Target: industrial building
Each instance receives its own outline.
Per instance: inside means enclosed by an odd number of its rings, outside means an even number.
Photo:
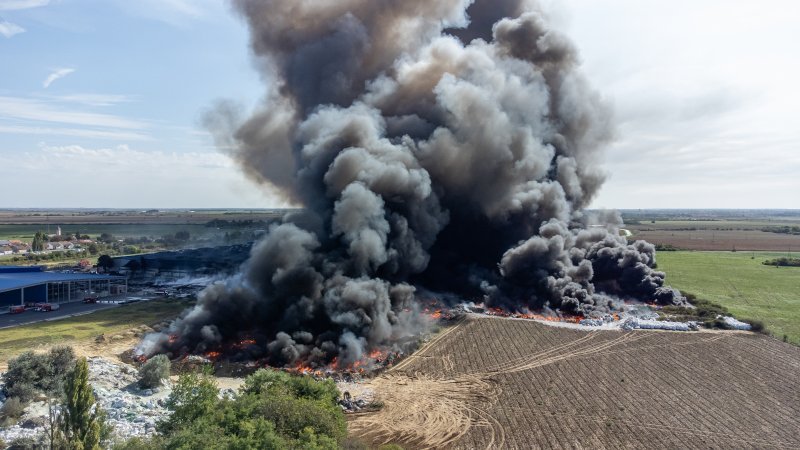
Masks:
[[[42,267],[0,267],[0,313],[4,312],[10,306],[38,303],[63,303],[81,301],[86,297],[104,297],[127,293],[127,281],[125,277],[95,274],[75,273],[45,272]]]

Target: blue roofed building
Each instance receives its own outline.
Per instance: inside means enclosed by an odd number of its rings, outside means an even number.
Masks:
[[[123,294],[127,292],[127,278],[119,276],[78,273],[46,272],[43,267],[35,266],[33,267],[0,267],[0,313],[7,311],[10,306],[38,303],[63,303],[81,301],[86,297],[102,297]]]

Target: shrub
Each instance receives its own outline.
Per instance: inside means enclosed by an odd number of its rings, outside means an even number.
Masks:
[[[10,387],[6,386],[6,395],[10,398],[16,398],[25,403],[32,401],[36,397],[37,393],[37,389],[31,384],[26,382],[16,382]]]
[[[243,448],[276,449],[291,448],[314,449],[340,449],[340,444],[345,442],[347,428],[344,415],[336,403],[339,394],[333,382],[320,382],[307,377],[292,376],[284,372],[262,370],[248,377],[237,396],[220,398],[214,379],[206,374],[182,374],[167,401],[167,406],[173,413],[158,424],[160,448]],[[128,450],[145,449],[148,443],[137,442],[121,448]]]
[[[5,392],[10,397],[17,397],[24,403],[30,401],[39,393],[50,395],[56,395],[60,393],[64,378],[74,364],[75,359],[74,352],[71,347],[59,346],[52,349],[46,354],[36,354],[30,351],[22,354],[18,357],[9,361],[8,370],[3,377],[5,382]]]
[[[46,448],[42,443],[31,437],[23,437],[13,440],[7,450],[36,450]]]
[[[166,402],[167,408],[173,412],[168,418],[158,424],[158,428],[162,433],[169,434],[189,427],[201,419],[210,415],[217,407],[219,390],[214,379],[204,374],[189,373],[180,376]]]
[[[763,322],[759,320],[745,320],[745,322],[751,325],[751,329],[753,332],[760,333],[766,333],[766,328]]]
[[[18,357],[8,362],[8,370],[3,376],[5,384],[5,393],[10,397],[17,397],[24,403],[31,401],[36,395],[37,390],[42,390],[43,384],[50,384],[45,382],[50,374],[48,361],[46,355],[40,355],[29,351],[22,354]]]
[[[342,442],[341,447],[342,450],[369,450],[370,448],[366,443],[359,439],[354,437],[348,437]]]
[[[24,406],[20,399],[16,397],[12,397],[7,400],[0,409],[0,418],[5,419],[17,419],[23,415],[24,411]]]
[[[170,373],[170,360],[166,355],[160,354],[162,355],[157,355],[149,360],[140,368],[139,373],[140,380],[139,381],[140,386],[144,388],[153,388],[159,386],[163,380],[169,377]]]
[[[157,438],[144,439],[139,437],[135,437],[126,441],[118,442],[111,446],[111,450],[149,450],[165,448],[157,442]]]

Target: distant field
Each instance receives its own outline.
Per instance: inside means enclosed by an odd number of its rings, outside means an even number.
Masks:
[[[659,269],[667,272],[667,282],[674,287],[722,304],[738,317],[762,320],[773,335],[780,340],[785,333],[793,343],[800,344],[800,267],[784,267],[778,268],[761,264],[764,260],[787,255],[786,253],[748,252],[681,252],[659,252],[657,256]]]
[[[286,210],[223,211],[182,211],[170,210],[153,213],[137,211],[95,211],[71,210],[57,211],[53,210],[39,211],[0,210],[0,224],[38,224],[54,226],[59,225],[83,224],[203,224],[214,219],[233,220],[263,220],[282,216]]]
[[[12,328],[0,330],[0,365],[4,364],[11,358],[27,350],[34,350],[58,344],[70,345],[95,338],[101,334],[110,335],[143,325],[151,325],[166,319],[174,318],[190,305],[189,301],[163,300],[155,300],[108,309],[77,317],[48,322],[44,322]]]
[[[631,226],[629,230],[633,233],[632,239],[642,239],[654,244],[671,245],[677,248],[686,250],[729,251],[735,249],[739,251],[796,251],[800,251],[800,235],[793,235],[741,229],[735,230],[720,230],[708,229],[688,230],[666,229],[654,229],[648,228],[640,229]]]
[[[633,233],[632,239],[642,239],[655,244],[668,245],[685,250],[729,251],[734,249],[741,251],[800,251],[800,235],[785,234],[761,231],[762,229],[785,226],[797,226],[800,222],[788,218],[780,219],[756,218],[745,220],[739,218],[708,220],[645,220],[629,224],[625,227]]]
[[[134,237],[159,237],[181,231],[189,231],[192,236],[202,236],[217,230],[198,224],[139,224],[135,223],[121,224],[74,224],[53,223],[49,226],[50,234],[55,234],[57,226],[61,226],[62,233],[68,233],[73,234],[77,232],[89,235],[94,239],[103,233],[109,233],[119,238]],[[47,232],[48,228],[46,224],[27,225],[13,224],[0,224],[0,239],[17,239],[30,241],[38,230]]]

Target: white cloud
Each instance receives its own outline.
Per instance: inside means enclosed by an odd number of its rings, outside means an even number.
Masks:
[[[66,76],[76,71],[76,69],[70,68],[57,68],[44,80],[43,85],[44,88],[49,88],[50,85],[57,80]]]
[[[14,125],[6,126],[0,124],[0,134],[9,134],[39,136],[49,135],[50,136],[65,136],[95,139],[134,141],[152,141],[153,138],[145,134],[132,131],[116,130],[108,130],[86,129],[63,127],[56,128],[52,127],[26,126]]]
[[[112,106],[121,103],[126,103],[135,101],[134,97],[126,95],[108,94],[79,93],[75,94],[46,97],[48,98],[64,102],[73,103],[77,103],[90,106]]]
[[[0,96],[0,118],[67,124],[93,127],[118,128],[129,130],[141,130],[147,128],[146,124],[142,122],[112,115],[69,110],[44,102],[37,100],[15,97],[6,97]]]
[[[229,207],[279,207],[288,205],[263,188],[255,186],[244,179],[233,161],[228,157],[216,152],[191,152],[145,151],[122,145],[112,147],[92,148],[79,145],[49,145],[42,143],[37,149],[24,153],[13,153],[4,158],[4,165],[15,168],[0,178],[0,191],[8,191],[15,186],[26,185],[26,189],[12,198],[4,198],[4,207],[19,207],[32,204],[39,206],[100,207]],[[47,177],[47,183],[29,183],[31,174]],[[68,197],[53,195],[52,186],[59,186],[59,192],[70,192]]]
[[[118,6],[130,15],[163,22],[173,26],[184,28],[190,26],[192,22],[201,19],[212,17],[217,14],[229,14],[224,10],[225,2],[218,0],[140,0],[133,2],[126,0],[118,0]]]
[[[197,2],[185,0],[158,0],[154,3],[153,0],[149,0],[148,3],[150,3],[157,7],[163,8],[177,13],[193,17],[197,17],[202,15],[202,10],[198,7]]]
[[[644,2],[637,0],[569,0],[571,9],[568,32],[575,40],[583,58],[585,71],[596,89],[615,105],[619,140],[608,150],[605,167],[611,176],[592,206],[627,208],[662,207],[746,207],[800,208],[800,159],[797,155],[800,136],[795,110],[800,100],[800,92],[794,87],[800,75],[800,59],[794,57],[800,36],[800,2],[769,0],[769,7],[758,3],[711,0],[699,3],[688,0]]]
[[[10,38],[15,35],[25,32],[26,30],[20,26],[10,22],[2,20],[0,20],[0,34],[7,38]]]
[[[34,8],[48,5],[50,2],[50,0],[0,0],[0,10],[20,10]]]

